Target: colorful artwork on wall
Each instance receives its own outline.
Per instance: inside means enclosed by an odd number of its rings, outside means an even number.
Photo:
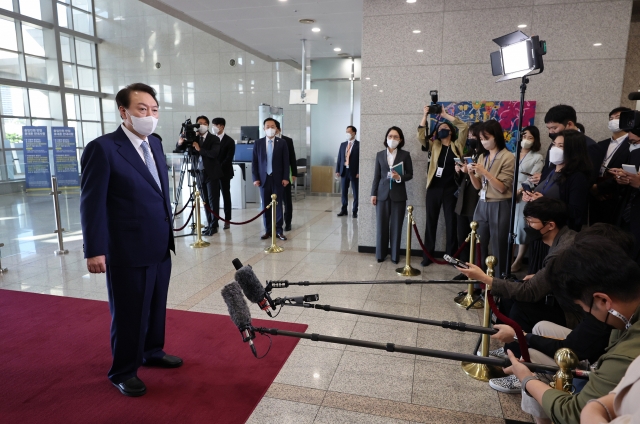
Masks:
[[[497,120],[503,128],[506,142],[510,151],[515,151],[516,142],[520,139],[518,132],[519,111],[520,101],[469,101],[467,102],[439,102],[449,114],[457,117],[466,122],[470,125],[476,122],[481,122],[493,119]],[[534,125],[536,101],[526,101],[524,104],[523,127]],[[435,122],[432,118],[431,123],[431,132],[435,126]]]

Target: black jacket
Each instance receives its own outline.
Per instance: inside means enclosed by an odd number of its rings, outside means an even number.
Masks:
[[[223,137],[220,142],[220,146],[219,161],[221,165],[223,175],[222,178],[228,179],[232,179],[234,175],[233,166],[232,164],[234,159],[235,151],[235,141],[229,136],[225,133]]]
[[[401,181],[398,183],[394,181],[390,184],[390,180],[386,177],[389,170],[389,166],[387,160],[387,148],[385,150],[378,152],[376,156],[374,176],[372,185],[371,196],[377,196],[377,201],[383,201],[389,198],[393,201],[407,201],[407,195],[405,183],[413,178],[413,173],[412,162],[410,153],[399,148],[397,149],[397,153],[394,162],[394,166],[403,161],[404,175],[401,176]]]
[[[613,175],[609,173],[605,173],[603,177],[599,177],[597,183],[599,194],[604,195],[610,198],[619,196],[620,186],[616,183]],[[629,156],[629,145],[626,137],[620,145],[611,158],[608,164],[608,168],[622,168],[622,164],[626,164]],[[601,141],[596,144],[595,151],[597,155],[595,158],[594,168],[598,173],[605,159],[608,148],[611,142],[611,138]]]
[[[473,217],[479,198],[479,190],[475,189],[470,180],[469,174],[461,172],[459,173],[454,173],[454,179],[459,188],[458,192],[458,196],[455,208],[455,213],[461,216]],[[472,156],[477,160],[477,155]]]
[[[291,176],[293,177],[297,177],[297,161],[294,148],[293,140],[289,137],[282,135],[279,137],[286,141],[287,146],[288,148],[289,156],[289,160],[291,172]]]
[[[628,185],[622,189],[622,200],[620,205],[618,222],[619,226],[628,231],[634,236],[634,252],[630,255],[640,264],[640,188],[634,188]],[[640,165],[640,149],[630,152],[627,164],[635,165],[637,170]],[[622,216],[624,211],[629,203],[631,203],[631,219],[629,223],[623,223]]]
[[[219,160],[220,159],[221,145],[219,138],[208,132],[205,138],[204,143],[200,143],[200,135],[198,135],[198,140],[200,151],[196,153],[197,161],[199,161],[199,157],[201,156],[203,160],[204,169],[207,177],[211,179],[219,179],[224,175]],[[186,149],[183,142],[183,145],[176,144],[176,151],[183,151]]]
[[[581,172],[575,172],[567,177],[565,181],[558,185],[560,198],[567,206],[568,217],[567,226],[574,231],[580,231],[582,225],[586,224],[586,220],[588,204],[589,189],[591,185],[589,176]],[[541,181],[545,180],[554,168],[548,168],[542,171]]]

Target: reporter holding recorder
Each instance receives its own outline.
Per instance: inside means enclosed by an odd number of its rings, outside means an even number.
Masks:
[[[379,263],[385,260],[390,245],[392,262],[397,264],[399,260],[400,243],[407,199],[406,182],[411,180],[413,176],[412,160],[409,152],[401,150],[405,143],[404,135],[401,129],[395,126],[388,129],[384,141],[385,150],[378,152],[376,156],[374,176],[371,193],[371,202],[376,208],[376,225],[377,229],[376,242],[376,258]],[[402,163],[402,174],[398,173],[396,169]]]
[[[436,131],[428,141],[426,135],[429,106],[425,106],[423,117],[418,128],[417,138],[420,142],[429,152],[429,159],[425,200],[426,206],[426,221],[424,243],[426,249],[432,256],[435,249],[437,225],[441,207],[444,213],[446,230],[446,254],[454,255],[457,243],[455,206],[457,201],[455,194],[458,188],[454,179],[455,171],[455,159],[462,159],[464,155],[464,149],[469,128],[465,122],[449,114],[443,108],[439,116],[445,119],[445,121],[436,123]],[[431,265],[431,260],[425,254],[421,265],[426,266]]]

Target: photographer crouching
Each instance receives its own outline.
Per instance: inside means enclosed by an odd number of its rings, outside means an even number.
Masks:
[[[219,216],[220,180],[223,174],[219,159],[221,145],[220,139],[209,132],[209,119],[205,116],[199,116],[196,120],[196,125],[192,126],[183,124],[183,130],[176,146],[176,151],[183,152],[188,149],[190,155],[195,157],[193,170],[196,174],[196,182],[202,199],[215,214]],[[201,234],[205,236],[212,236],[218,232],[218,219],[205,207],[207,225]],[[192,127],[198,130],[194,140],[189,131],[193,131]],[[191,120],[186,120],[189,125]]]

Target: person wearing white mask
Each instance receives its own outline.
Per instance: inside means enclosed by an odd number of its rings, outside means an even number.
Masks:
[[[353,196],[353,204],[352,208],[353,218],[357,218],[358,208],[359,176],[359,152],[360,142],[356,140],[357,128],[349,125],[346,129],[346,141],[341,143],[337,160],[335,172],[337,178],[341,178],[341,200],[342,204],[341,211],[337,216],[348,216],[348,195],[349,187],[351,184]]]
[[[543,171],[539,184],[533,192],[524,192],[522,198],[524,202],[532,201],[543,196],[548,196],[562,200],[567,205],[568,211],[567,227],[578,232],[586,222],[588,198],[588,193],[592,168],[584,135],[576,130],[565,130],[558,133],[549,152],[550,167]]]
[[[230,221],[232,218],[232,209],[230,188],[231,182],[234,176],[233,163],[235,152],[235,141],[229,135],[225,133],[226,121],[222,116],[212,119],[211,131],[220,141],[220,151],[219,160],[222,170],[223,175],[220,179],[220,192],[221,190],[224,206],[225,220]],[[223,228],[226,230],[230,228],[230,223],[225,223]]]
[[[516,272],[520,270],[522,266],[522,261],[527,250],[526,234],[524,230],[525,226],[525,222],[523,213],[525,202],[521,202],[521,198],[523,190],[521,185],[528,182],[528,177],[542,171],[544,164],[544,158],[539,152],[541,146],[539,129],[534,126],[529,126],[523,129],[521,144],[521,153],[518,159],[520,162],[520,173],[517,177],[517,198],[514,233],[516,234],[516,238],[515,243],[518,247],[518,251],[517,256],[511,267],[511,272]]]
[[[162,144],[152,135],[158,122],[159,108],[154,88],[142,83],[130,84],[118,92],[115,98],[122,123],[116,131],[101,136],[86,145],[81,160],[82,167],[80,212],[87,269],[91,273],[105,273],[111,316],[111,347],[113,360],[108,379],[125,396],[143,396],[147,387],[136,375],[140,365],[175,369],[184,363],[181,358],[164,353],[166,305],[171,269],[170,252],[175,250],[171,201],[167,171]]]
[[[484,123],[479,133],[481,143],[488,153],[484,153],[478,157],[477,163],[473,163],[468,166],[472,184],[479,191],[479,200],[474,215],[474,219],[478,224],[478,233],[480,237],[482,260],[483,265],[487,257],[490,243],[492,254],[498,260],[496,275],[500,276],[506,271],[507,255],[507,245],[511,207],[511,197],[514,174],[515,160],[514,155],[507,150],[503,129],[497,121],[492,119]]]
[[[591,186],[589,204],[589,225],[599,222],[614,224],[617,216],[617,207],[621,199],[622,191],[615,181],[611,173],[606,172],[606,168],[621,168],[622,163],[626,165],[629,153],[628,133],[620,129],[619,123],[620,113],[632,110],[625,107],[619,107],[612,110],[609,114],[608,126],[612,136],[596,144],[597,156],[594,160],[594,167],[598,172],[597,182]]]
[[[371,192],[371,202],[376,208],[376,223],[377,227],[376,246],[376,258],[379,263],[385,260],[390,248],[392,262],[398,263],[399,259],[401,236],[407,200],[406,182],[410,181],[413,176],[413,170],[411,156],[409,152],[401,150],[405,143],[403,132],[399,127],[393,126],[387,130],[384,143],[385,149],[377,153],[375,163],[374,175]],[[397,172],[401,165],[401,173]]]

